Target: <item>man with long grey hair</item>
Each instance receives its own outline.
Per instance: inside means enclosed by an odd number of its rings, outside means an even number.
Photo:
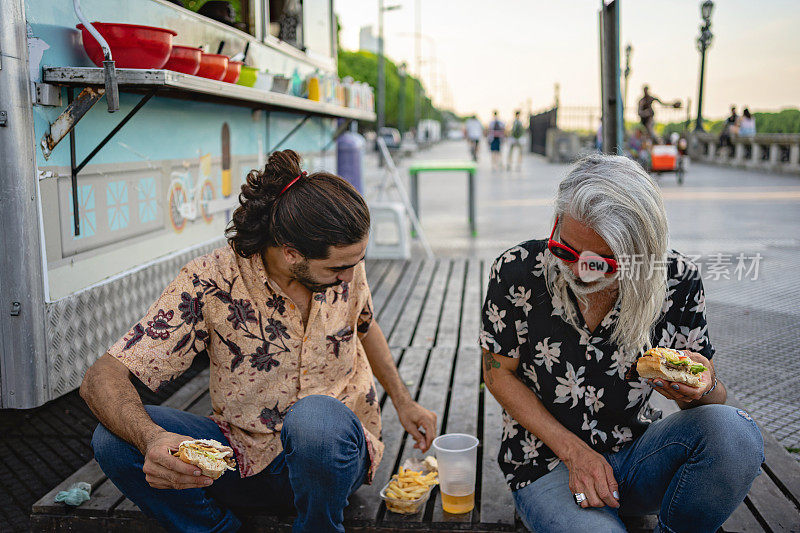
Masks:
[[[703,286],[698,267],[677,251],[669,250],[666,214],[658,187],[638,164],[624,157],[594,154],[578,162],[559,185],[550,239],[527,241],[504,252],[493,264],[484,305],[480,337],[485,383],[503,408],[503,428],[499,462],[524,523],[533,531],[626,531],[620,515],[658,514],[660,531],[716,531],[745,497],[763,459],[763,442],[758,428],[746,412],[724,405],[727,391],[713,369],[714,349],[708,337]],[[653,346],[677,349],[706,367],[700,388],[658,379],[645,380],[633,375],[637,357]],[[682,410],[657,422],[647,403],[653,390],[676,402]]]

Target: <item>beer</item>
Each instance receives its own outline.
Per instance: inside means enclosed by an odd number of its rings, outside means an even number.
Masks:
[[[448,513],[455,514],[463,514],[472,511],[474,507],[474,489],[471,493],[465,496],[451,496],[442,491],[441,493],[443,510]]]

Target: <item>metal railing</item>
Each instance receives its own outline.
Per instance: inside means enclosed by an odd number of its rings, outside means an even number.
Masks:
[[[770,171],[800,174],[800,134],[757,134],[751,137],[734,136],[730,138],[730,145],[721,146],[720,137],[707,133],[694,132],[690,142],[690,156],[696,161],[726,166],[757,169]]]

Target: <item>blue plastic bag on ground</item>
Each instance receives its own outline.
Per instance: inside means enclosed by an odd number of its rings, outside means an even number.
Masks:
[[[56,495],[55,500],[57,502],[63,502],[68,505],[74,506],[78,506],[90,499],[91,485],[85,482],[75,482],[67,491],[61,491]]]

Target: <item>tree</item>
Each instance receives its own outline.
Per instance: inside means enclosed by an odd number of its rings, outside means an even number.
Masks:
[[[367,83],[375,90],[377,85],[377,55],[371,52],[365,51],[354,52],[339,50],[338,55],[338,71],[340,79],[349,76],[354,80]],[[443,117],[442,111],[432,105],[431,100],[420,81],[415,77],[407,74],[405,78],[405,84],[403,88],[405,103],[404,116],[404,124],[409,125],[415,124],[414,107],[415,89],[419,88],[419,93],[422,97],[421,112],[422,118],[428,118],[441,121]],[[386,126],[397,127],[399,123],[398,117],[399,99],[401,81],[396,64],[390,58],[385,58],[385,86],[386,90],[385,119]]]

